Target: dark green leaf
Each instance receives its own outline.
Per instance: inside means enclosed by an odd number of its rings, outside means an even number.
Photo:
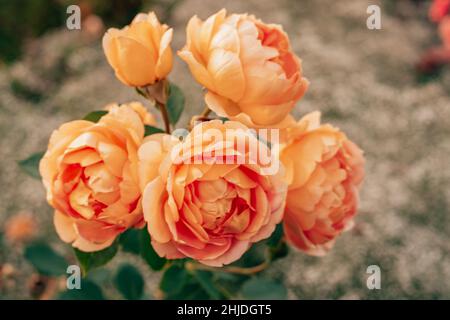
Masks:
[[[269,247],[270,259],[271,260],[273,261],[281,258],[286,257],[289,251],[289,248],[283,239],[284,235],[284,232],[282,224],[278,224],[276,228],[272,235],[268,240],[267,243]]]
[[[281,223],[277,225],[275,230],[267,241],[268,245],[272,247],[277,246],[282,239],[284,234],[283,227],[282,223]]]
[[[39,167],[39,163],[45,152],[39,152],[33,154],[29,157],[25,159],[18,161],[18,163],[22,170],[28,174],[30,176],[37,179],[40,179]]]
[[[144,288],[144,280],[138,269],[133,266],[129,264],[124,264],[120,266],[120,267],[115,278],[115,283],[117,288],[121,293],[127,300],[137,300],[141,298],[143,294]]]
[[[260,242],[252,245],[252,247],[236,262],[231,265],[248,268],[256,266],[261,264],[262,263],[266,260],[265,253],[266,255],[267,244],[263,241]]]
[[[66,290],[59,295],[58,299],[63,300],[104,300],[104,296],[100,287],[92,281],[85,279],[81,279],[81,288],[79,289]]]
[[[145,132],[144,136],[147,136],[158,133],[164,133],[165,131],[159,128],[153,126],[147,125],[145,125]]]
[[[195,270],[191,273],[198,282],[205,292],[207,292],[210,298],[215,299],[220,299],[223,297],[222,296],[216,287],[213,281],[213,275],[211,272],[205,271]]]
[[[162,269],[166,263],[167,260],[165,258],[161,258],[155,251],[152,246],[150,236],[148,232],[147,227],[145,227],[140,231],[141,233],[141,242],[140,249],[141,255],[143,258],[152,269],[157,271]]]
[[[185,100],[183,93],[179,87],[171,83],[169,89],[169,97],[167,103],[167,107],[169,118],[170,123],[174,125],[177,123],[182,113],[184,108]]]
[[[50,276],[57,276],[65,274],[68,264],[64,257],[55,252],[51,247],[44,243],[34,243],[26,247],[24,255],[27,261],[31,263],[33,266],[40,274]]]
[[[84,252],[77,249],[74,249],[77,258],[81,266],[82,271],[85,276],[89,271],[93,269],[104,265],[110,261],[116,254],[118,250],[118,241],[114,241],[112,245],[109,247],[100,251],[92,252]]]
[[[96,123],[100,120],[100,118],[108,113],[108,111],[102,110],[97,110],[99,111],[94,111],[87,114],[83,119],[84,120],[90,121]]]
[[[141,242],[140,230],[136,229],[129,229],[120,236],[119,242],[122,248],[125,252],[131,252],[129,253],[139,254],[140,252],[140,240]]]
[[[289,248],[287,244],[285,242],[281,242],[277,247],[272,247],[268,250],[270,250],[270,260],[273,261],[283,258],[287,256],[289,252]]]
[[[175,265],[171,265],[164,273],[160,285],[160,289],[167,294],[175,294],[181,291],[187,281],[189,276],[185,268]]]
[[[286,299],[287,295],[287,291],[282,283],[274,280],[261,278],[259,277],[254,277],[247,281],[243,284],[241,294],[244,299],[259,300],[277,300]]]

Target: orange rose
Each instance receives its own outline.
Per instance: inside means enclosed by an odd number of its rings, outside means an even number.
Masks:
[[[137,151],[143,140],[144,134],[143,118],[146,118],[145,114],[136,112],[137,103],[127,105],[111,105],[108,113],[100,119],[98,123],[82,120],[65,123],[51,135],[47,151],[40,163],[40,171],[47,194],[48,203],[55,208],[54,221],[57,233],[63,241],[72,243],[74,247],[86,252],[100,250],[109,246],[120,233],[131,227],[142,225],[141,193],[139,188]]]
[[[136,16],[130,25],[120,30],[111,27],[103,37],[103,48],[108,61],[115,71],[117,77],[125,84],[131,86],[142,86],[151,85],[160,80],[166,77],[172,68],[173,60],[170,44],[172,37],[172,30],[165,24],[161,25],[153,11],[148,14],[141,13]]]
[[[209,108],[221,116],[236,120],[252,127],[284,127],[293,121],[289,114],[295,104],[304,94],[308,86],[308,81],[302,77],[301,61],[292,51],[288,37],[280,25],[266,24],[252,16],[245,14],[233,14],[227,17],[223,9],[203,22],[195,16],[190,20],[187,29],[187,44],[178,54],[188,65],[193,75],[197,81],[208,89],[205,100]]]
[[[293,246],[311,255],[324,255],[333,245],[336,237],[353,226],[353,218],[357,211],[358,197],[358,190],[364,175],[364,158],[361,150],[340,131],[328,124],[320,125],[320,113],[316,112],[308,115],[298,122],[298,126],[288,129],[287,145],[281,150],[280,159],[286,169],[286,175],[289,185],[284,221],[284,228],[287,239]]]
[[[248,132],[248,128],[238,122],[214,120],[198,124],[182,143],[166,134],[155,134],[146,138],[139,151],[141,185],[143,197],[143,210],[154,249],[161,256],[171,259],[189,257],[209,266],[221,266],[238,260],[253,243],[269,237],[282,218],[287,187],[278,174],[270,176],[262,174],[262,167],[257,161],[251,162],[252,156],[249,151],[249,146],[256,146],[266,151],[267,146],[257,140],[255,136]],[[239,147],[238,139],[248,139],[244,149]],[[240,162],[236,160],[238,155],[244,155]]]

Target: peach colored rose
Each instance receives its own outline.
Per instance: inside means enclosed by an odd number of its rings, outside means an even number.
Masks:
[[[150,11],[149,15],[141,13],[136,16],[130,25],[120,29],[110,28],[105,34],[103,38],[103,48],[108,61],[115,71],[117,77],[125,84],[131,86],[142,86],[151,85],[167,76],[172,69],[173,59],[170,43],[172,38],[172,30],[165,24],[161,25],[154,13]]]
[[[447,17],[446,17],[440,22],[439,27],[439,33],[444,46],[447,50],[450,50],[450,16],[449,16]]]
[[[257,146],[263,150],[267,147],[250,134],[245,126],[237,122],[230,121],[223,123],[217,119],[197,125],[182,142],[162,133],[148,136],[139,150],[141,186],[143,197],[143,210],[154,249],[161,256],[171,259],[189,257],[209,266],[220,266],[231,263],[239,259],[253,243],[269,237],[282,218],[287,187],[280,175],[262,175],[262,167],[257,160],[250,164],[249,145]],[[245,148],[237,149],[237,137],[249,140]],[[238,155],[244,155],[240,162],[235,161]]]
[[[209,108],[221,116],[240,121],[250,127],[283,127],[288,125],[293,121],[289,114],[295,104],[304,94],[308,86],[308,81],[302,77],[301,61],[293,52],[287,35],[279,25],[273,24],[266,24],[250,15],[244,14],[233,14],[226,17],[226,11],[223,9],[203,22],[195,16],[189,21],[187,28],[187,44],[178,54],[188,65],[195,79],[209,90],[204,98]]]
[[[328,124],[320,125],[320,113],[316,112],[305,116],[295,127],[288,129],[288,139],[280,154],[280,158],[286,169],[286,177],[289,184],[284,221],[284,229],[288,242],[297,248],[311,255],[324,255],[333,245],[336,237],[353,226],[353,218],[357,211],[358,199],[358,190],[364,175],[364,158],[361,150],[340,131]]]
[[[139,187],[137,151],[143,140],[144,134],[143,113],[135,112],[136,104],[126,105],[109,105],[109,112],[96,123],[82,120],[72,121],[64,124],[52,133],[46,153],[40,163],[40,171],[47,194],[48,203],[55,208],[54,221],[57,233],[63,241],[71,243],[75,247],[86,252],[100,250],[111,245],[117,236],[128,228],[143,225],[141,203],[141,195]]]

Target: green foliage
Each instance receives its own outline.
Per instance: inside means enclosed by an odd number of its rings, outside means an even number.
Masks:
[[[85,275],[91,270],[99,267],[104,265],[110,261],[116,254],[118,250],[118,242],[119,241],[115,240],[112,245],[102,250],[94,252],[84,252],[79,250],[75,248],[74,251],[82,270],[83,274]]]
[[[37,152],[28,157],[28,158],[18,161],[18,164],[22,170],[30,176],[37,179],[40,179],[39,167],[39,163],[45,153],[46,152]]]
[[[161,258],[154,250],[151,244],[151,239],[146,227],[141,230],[140,252],[142,257],[151,268],[156,271],[161,270],[165,265],[167,261],[165,258]]]
[[[259,300],[277,300],[286,299],[287,295],[287,291],[283,284],[274,280],[257,277],[253,277],[247,281],[243,284],[241,294],[244,299]]]
[[[120,266],[120,267],[116,275],[115,280],[115,284],[117,288],[124,297],[128,300],[137,300],[142,298],[144,291],[144,280],[138,269],[133,266],[129,264],[124,264]]]
[[[86,279],[81,279],[81,289],[75,289],[67,290],[59,294],[58,299],[61,300],[104,300],[104,296],[100,287],[94,282],[90,280]]]
[[[175,295],[181,292],[187,282],[189,278],[189,275],[186,269],[179,265],[173,264],[165,271],[161,280],[160,284],[160,288],[165,294],[170,295]]]
[[[209,298],[214,299],[221,299],[222,296],[215,285],[213,278],[213,274],[208,271],[194,270],[191,273],[198,283],[203,290],[208,294]]]
[[[119,239],[119,243],[123,251],[135,254],[139,254],[140,252],[140,243],[141,239],[140,230],[136,229],[130,229],[121,234],[121,235]]]
[[[281,258],[286,257],[289,252],[289,248],[285,242],[283,240],[284,232],[282,223],[278,224],[275,230],[271,236],[267,241],[267,243],[269,251],[269,260],[274,261]]]
[[[96,110],[98,111],[93,111],[87,114],[83,119],[83,120],[90,121],[96,123],[102,118],[100,117],[102,117],[108,113],[108,111],[102,110]]]
[[[168,114],[170,123],[174,125],[178,122],[184,109],[185,99],[183,93],[179,87],[171,83],[170,82],[169,92],[169,96],[166,107],[167,107]]]
[[[66,269],[68,265],[66,259],[54,251],[51,247],[44,243],[33,243],[26,247],[24,255],[26,260],[33,265],[33,266],[40,274],[48,276],[58,276],[62,275],[66,273]]]
[[[165,131],[159,128],[153,126],[147,125],[145,125],[145,132],[144,136],[147,136],[158,133],[164,133]]]

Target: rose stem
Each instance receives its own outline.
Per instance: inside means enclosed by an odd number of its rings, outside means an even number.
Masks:
[[[191,262],[187,262],[186,265],[186,269],[191,270],[195,270],[214,271],[228,273],[238,274],[245,275],[251,275],[260,272],[264,270],[269,266],[269,262],[268,261],[264,261],[264,262],[260,264],[253,267],[247,268],[231,266],[219,268],[216,268]]]
[[[170,134],[171,133],[170,124],[169,118],[166,106],[164,104],[157,102],[156,103],[160,111],[164,122],[165,128],[166,133]]]

